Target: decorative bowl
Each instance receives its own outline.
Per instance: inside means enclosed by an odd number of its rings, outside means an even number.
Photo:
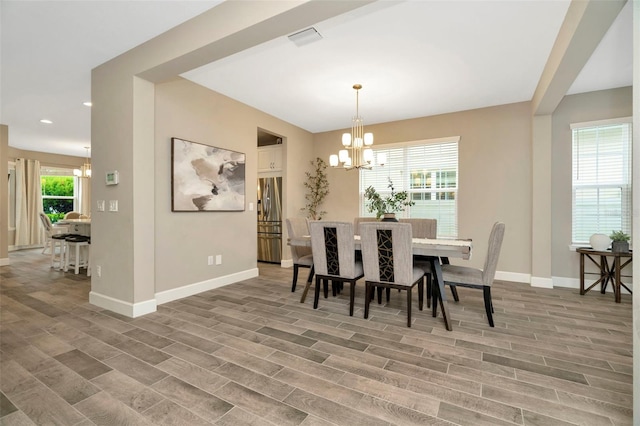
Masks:
[[[612,241],[608,235],[596,233],[591,236],[589,241],[591,246],[594,250],[601,251],[606,251],[609,247]]]

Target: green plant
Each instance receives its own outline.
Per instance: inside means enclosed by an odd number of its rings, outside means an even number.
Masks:
[[[317,157],[314,161],[310,161],[310,164],[315,167],[314,174],[307,171],[306,174],[307,180],[302,184],[307,188],[307,192],[305,196],[306,204],[304,208],[301,208],[302,211],[306,211],[309,218],[313,220],[320,220],[327,211],[319,211],[319,209],[327,195],[329,194],[329,184],[327,178],[326,172],[327,165],[321,158]]]
[[[612,231],[611,235],[609,236],[612,241],[617,242],[615,241],[623,242],[627,242],[630,240],[630,236],[622,231],[620,230],[618,231]]]
[[[409,199],[409,195],[407,191],[395,192],[392,180],[389,178],[388,188],[390,188],[390,194],[383,198],[371,185],[365,191],[366,206],[369,212],[376,212],[376,218],[379,218],[386,213],[395,213],[404,211],[405,207],[414,205],[415,203]]]

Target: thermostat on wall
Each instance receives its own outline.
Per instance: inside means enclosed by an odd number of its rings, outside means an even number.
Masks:
[[[117,185],[119,182],[119,176],[118,171],[109,171],[111,172],[106,172],[106,185]]]

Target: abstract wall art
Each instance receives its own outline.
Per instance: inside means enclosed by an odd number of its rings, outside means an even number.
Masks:
[[[172,159],[172,212],[232,211],[245,211],[245,163],[246,155],[243,153],[172,137],[171,141]]]

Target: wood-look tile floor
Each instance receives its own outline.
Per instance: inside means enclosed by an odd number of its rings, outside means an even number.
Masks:
[[[0,425],[48,424],[71,425],[201,425],[401,425],[422,424],[501,425],[632,425],[632,340],[631,297],[625,295],[621,304],[615,304],[612,295],[593,292],[581,297],[575,289],[538,290],[522,283],[496,282],[493,292],[496,328],[487,326],[480,291],[460,289],[461,303],[449,303],[455,330],[447,332],[440,317],[432,318],[427,310],[420,312],[414,300],[412,328],[406,328],[405,293],[392,292],[390,303],[380,306],[374,302],[369,320],[363,320],[363,284],[357,284],[355,316],[348,316],[348,289],[336,297],[321,299],[318,310],[312,308],[312,296],[303,304],[298,302],[307,272],[302,272],[296,293],[290,291],[291,270],[259,263],[260,277],[159,306],[157,312],[133,320],[88,304],[90,281],[84,276],[50,270],[47,256],[33,250],[10,253],[11,266],[1,267]]]

